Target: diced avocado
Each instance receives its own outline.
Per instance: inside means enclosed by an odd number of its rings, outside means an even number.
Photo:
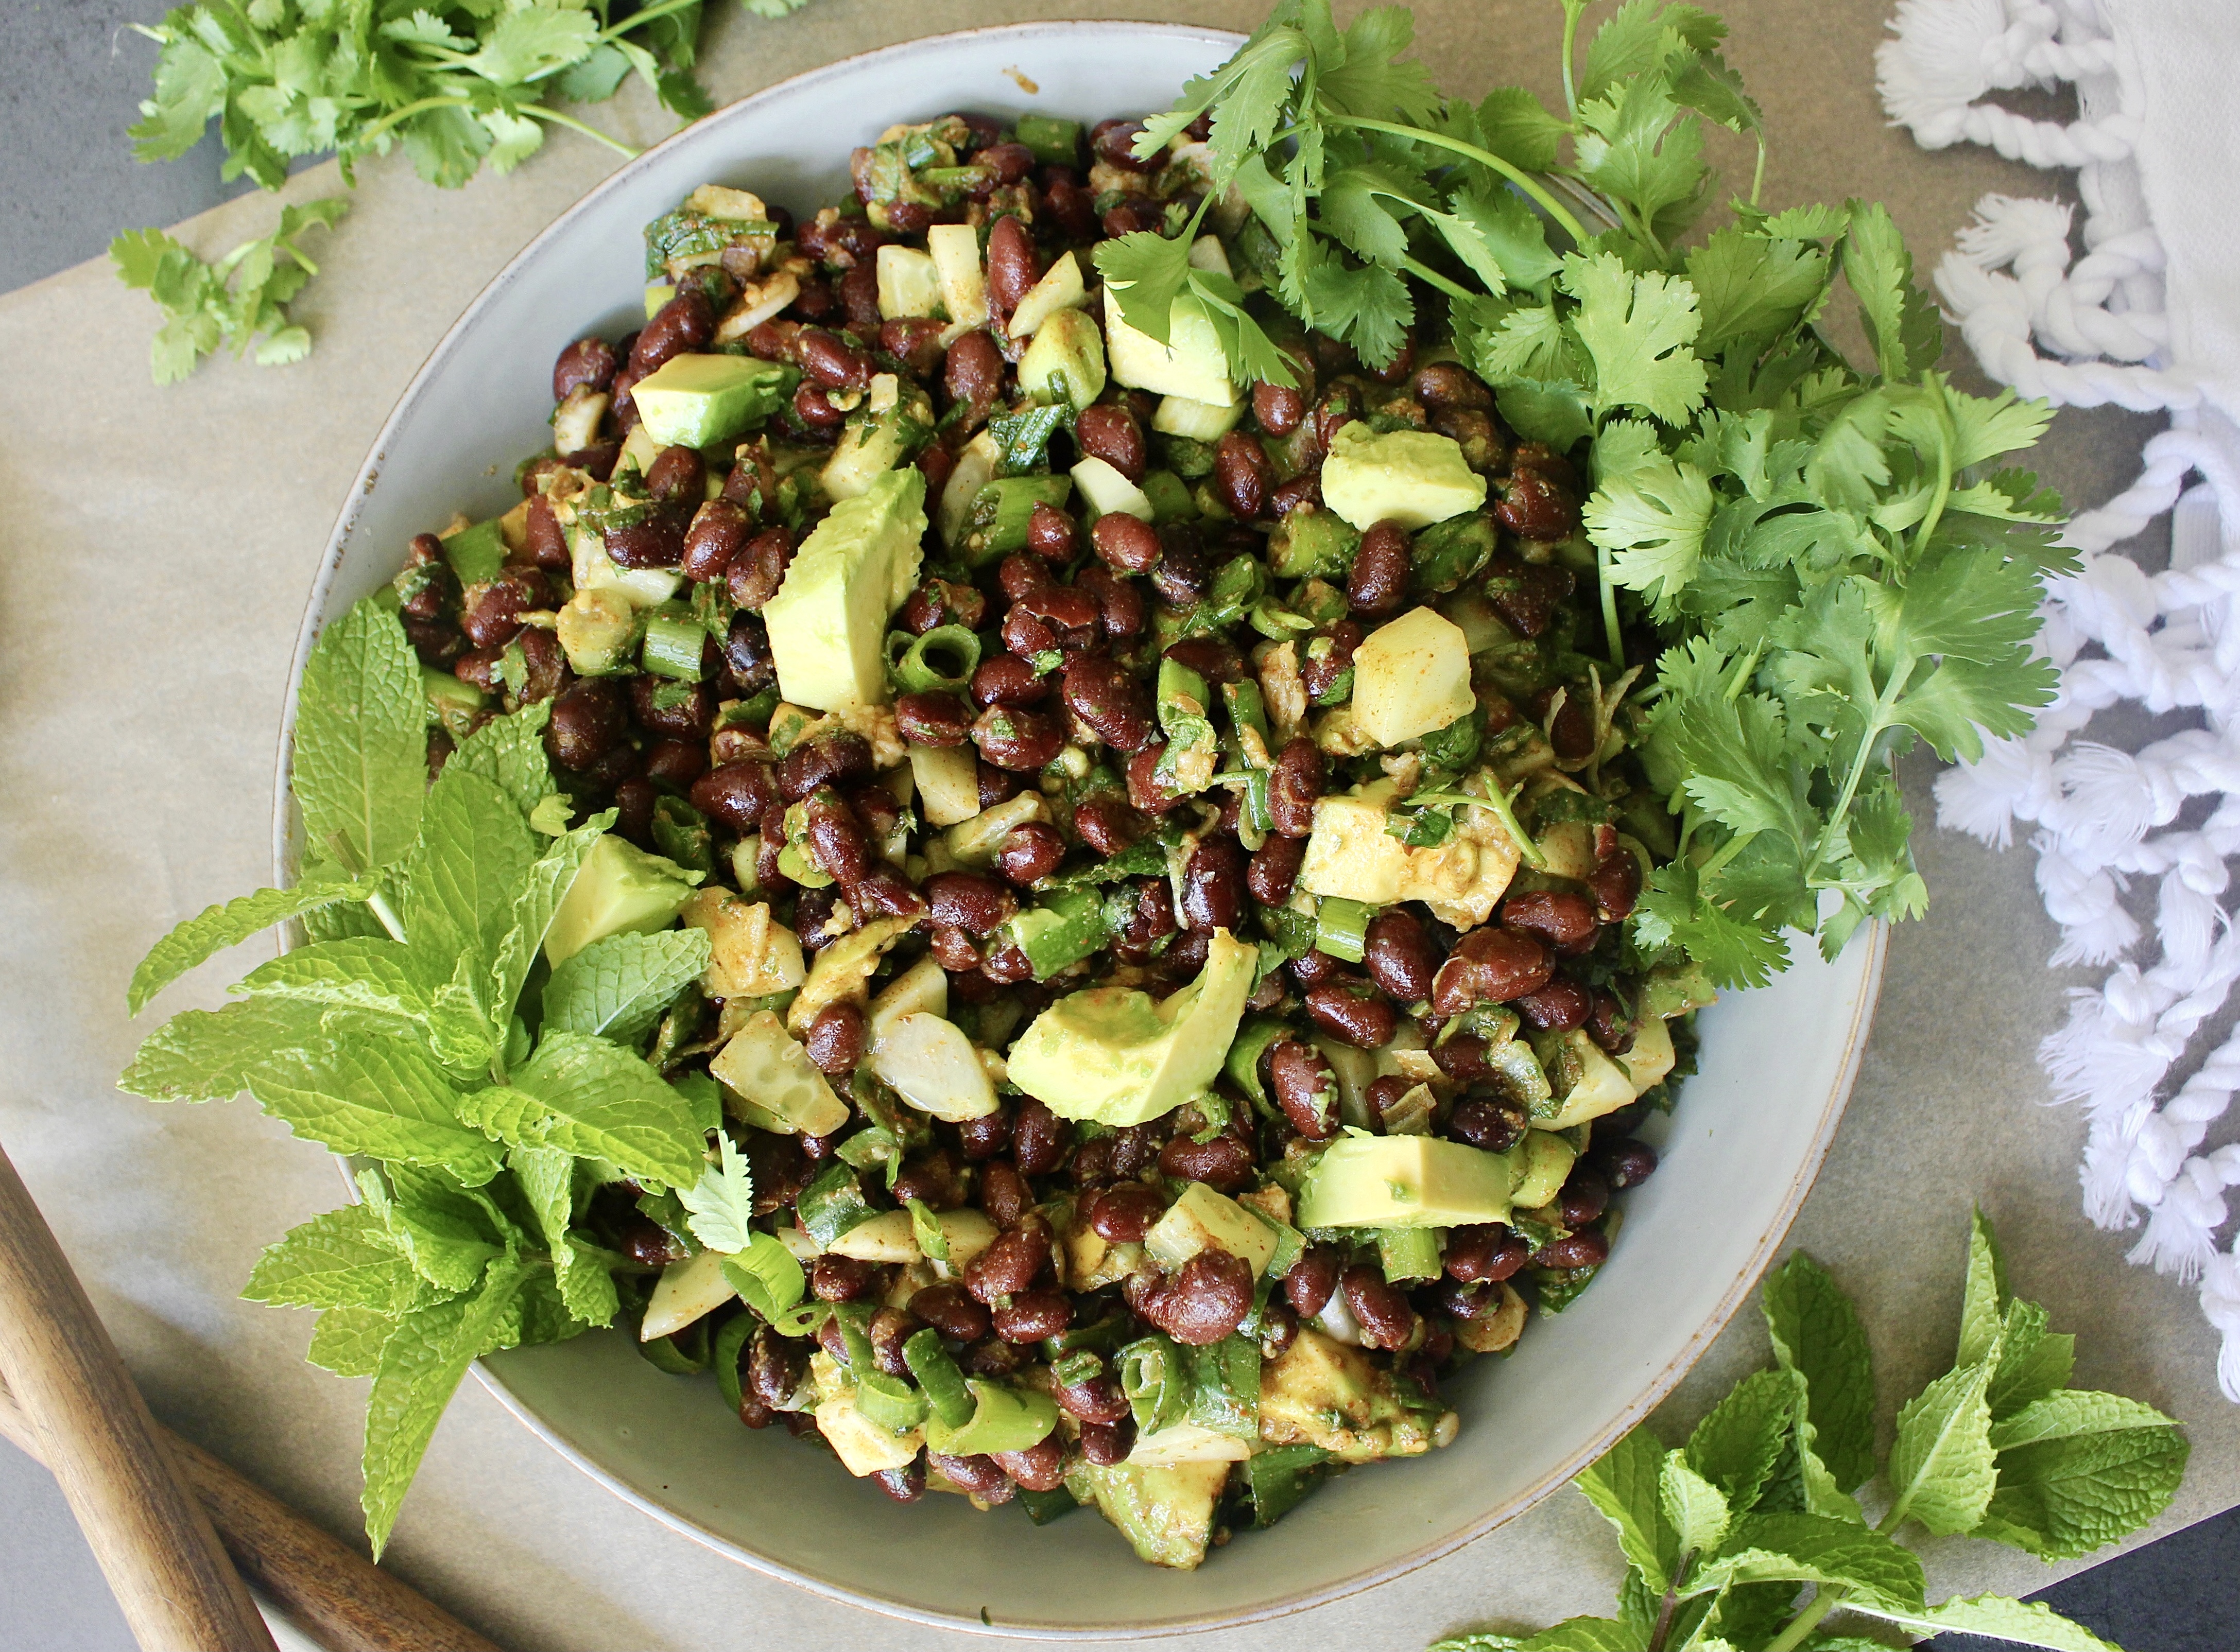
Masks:
[[[863,408],[850,416],[840,440],[819,475],[827,496],[837,502],[852,499],[867,493],[880,476],[897,470],[932,432],[931,406],[921,391],[901,396],[892,375],[880,375],[874,378],[872,391]]]
[[[927,253],[897,244],[878,247],[876,257],[878,310],[882,319],[936,316],[943,309],[939,273],[934,258]]]
[[[452,673],[423,666],[423,683],[431,719],[455,741],[463,741],[473,731],[477,717],[489,698],[479,686],[461,679]]]
[[[761,199],[751,192],[710,183],[697,186],[685,199],[683,209],[729,222],[757,223],[768,222],[767,210]]]
[[[1363,531],[1380,520],[1394,520],[1410,531],[1482,507],[1487,496],[1486,478],[1470,470],[1457,442],[1447,436],[1409,430],[1376,435],[1365,423],[1355,422],[1340,427],[1330,438],[1322,475],[1323,496],[1327,507]]]
[[[1140,490],[1152,507],[1154,522],[1159,523],[1195,518],[1198,514],[1195,502],[1187,485],[1172,470],[1152,470],[1145,476]]]
[[[1513,1168],[1503,1156],[1437,1137],[1345,1136],[1325,1149],[1301,1186],[1297,1224],[1303,1228],[1351,1227],[1386,1228],[1450,1226],[1505,1221],[1510,1202]]]
[[[663,281],[645,283],[643,293],[643,300],[646,319],[651,320],[675,295],[676,290],[672,283]]]
[[[1269,540],[1268,555],[1271,571],[1279,578],[1343,577],[1360,543],[1360,534],[1337,514],[1303,503],[1287,512]]]
[[[637,642],[640,623],[637,611],[618,590],[580,588],[557,613],[556,636],[577,676],[592,676],[617,672],[627,664]]]
[[[862,496],[841,501],[804,542],[764,613],[783,694],[789,702],[824,710],[854,709],[883,703],[889,693],[883,648],[888,620],[916,586],[923,555],[924,476],[915,468],[884,473]]]
[[[1217,929],[1199,978],[1160,1002],[1135,989],[1105,987],[1071,993],[1042,1012],[1012,1048],[1008,1064],[1010,1080],[1063,1116],[1118,1126],[1139,1125],[1168,1114],[1209,1085],[1218,1073],[1256,982],[1258,949]]]
[[[1637,1097],[1663,1080],[1676,1064],[1677,1056],[1666,1021],[1650,1017],[1637,1029],[1632,1046],[1625,1054],[1615,1058],[1630,1079]]]
[[[1513,876],[1519,853],[1490,809],[1460,809],[1462,820],[1443,843],[1410,849],[1384,830],[1397,789],[1387,780],[1318,800],[1297,885],[1316,896],[1337,896],[1380,906],[1408,899],[1423,900],[1443,922],[1466,927],[1484,923]]]
[[[1241,401],[1224,405],[1197,401],[1188,397],[1170,395],[1163,399],[1153,414],[1152,429],[1157,432],[1206,443],[1217,442],[1241,421],[1245,410]]]
[[[1103,459],[1091,455],[1074,464],[1070,474],[1093,516],[1116,513],[1130,514],[1147,522],[1154,519],[1156,512],[1150,498],[1115,467]]]
[[[1577,1153],[1568,1139],[1546,1129],[1530,1129],[1501,1156],[1510,1162],[1517,1181],[1510,1196],[1513,1209],[1535,1210],[1554,1200],[1568,1176]]]
[[[1575,1028],[1567,1032],[1535,1034],[1530,1042],[1551,1083],[1560,1109],[1553,1118],[1538,1122],[1543,1129],[1560,1130],[1591,1120],[1630,1104],[1637,1096],[1632,1079],[1588,1037],[1583,1029]]]
[[[953,324],[961,328],[983,328],[990,319],[977,230],[970,224],[935,224],[926,231],[927,250],[937,268],[941,288],[943,305]]]
[[[1429,607],[1417,607],[1381,626],[1359,644],[1355,656],[1351,709],[1354,723],[1379,745],[1390,747],[1445,727],[1475,709],[1466,636],[1459,628]]]
[[[1063,310],[1078,307],[1087,303],[1087,293],[1077,255],[1070,250],[1056,259],[1030,290],[1022,296],[1009,319],[1008,334],[1014,341],[1031,337],[1053,316]]]
[[[1247,1262],[1256,1276],[1265,1269],[1277,1247],[1275,1229],[1242,1206],[1203,1183],[1192,1181],[1143,1236],[1145,1252],[1167,1269],[1176,1269],[1203,1250],[1219,1249]]]
[[[1426,1453],[1430,1448],[1438,1411],[1403,1399],[1388,1372],[1380,1369],[1362,1349],[1343,1344],[1311,1326],[1303,1326],[1283,1356],[1262,1367],[1260,1402],[1261,1439],[1273,1445],[1315,1445],[1349,1464]]]
[[[673,862],[643,852],[621,837],[608,833],[595,841],[548,928],[543,945],[548,963],[557,966],[596,941],[617,934],[655,932],[670,925],[693,894],[693,883]]]
[[[847,1104],[837,1096],[801,1043],[792,1037],[774,1012],[760,1009],[748,1020],[710,1062],[710,1072],[739,1100],[732,1109],[762,1128],[815,1136],[826,1135],[845,1125],[850,1116]]]
[[[1127,1539],[1140,1558],[1156,1565],[1193,1570],[1203,1561],[1212,1534],[1215,1508],[1228,1479],[1229,1465],[1222,1461],[1148,1468],[1123,1462],[1109,1468],[1081,1463],[1068,1474],[1068,1483],[1079,1502],[1093,1503]]]
[[[1103,340],[1095,321],[1083,310],[1069,309],[1050,315],[1037,332],[1017,366],[1020,387],[1043,403],[1065,402],[1077,410],[1091,405],[1107,385],[1107,369]]]
[[[731,438],[776,413],[791,395],[800,376],[796,368],[740,356],[685,353],[676,356],[632,387],[631,398],[643,426],[662,446],[706,447]]]
[[[1196,300],[1186,296],[1177,298],[1170,313],[1170,342],[1163,345],[1123,320],[1118,299],[1108,283],[1105,303],[1106,348],[1112,377],[1123,385],[1223,407],[1237,405],[1240,393],[1227,376],[1227,357],[1217,332]]]
[[[1651,971],[1643,983],[1639,1007],[1643,1016],[1660,1019],[1677,1016],[1714,1003],[1717,996],[1703,965],[1691,959],[1683,963],[1662,965]]]

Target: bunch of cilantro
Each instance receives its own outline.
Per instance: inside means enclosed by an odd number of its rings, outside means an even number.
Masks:
[[[153,1101],[223,1101],[245,1090],[297,1135],[359,1159],[360,1203],[314,1218],[264,1252],[244,1293],[254,1299],[321,1309],[309,1356],[326,1369],[372,1379],[364,1443],[364,1519],[377,1557],[443,1407],[475,1357],[516,1345],[557,1341],[613,1322],[623,1306],[611,1269],[629,1266],[577,1227],[595,1188],[626,1177],[705,1245],[760,1269],[776,1242],[749,1234],[752,1185],[735,1150],[709,1162],[721,1101],[712,1081],[672,1086],[639,1052],[672,1002],[709,964],[707,935],[691,928],[604,938],[544,972],[538,958],[548,928],[612,811],[576,823],[546,765],[543,703],[492,721],[461,744],[430,785],[426,776],[427,706],[421,669],[394,612],[377,596],[329,628],[309,660],[298,703],[293,783],[306,844],[300,883],[212,907],[161,940],[135,973],[128,996],[133,1012],[188,968],[284,920],[303,918],[311,941],[250,973],[224,1009],[179,1014],[143,1043],[121,1086]],[[800,1296],[799,1267],[783,1256],[762,1299],[777,1311]]]
[[[549,124],[576,130],[628,157],[637,150],[547,102],[595,103],[608,99],[635,72],[664,106],[688,122],[712,111],[713,101],[694,77],[703,0],[200,0],[171,10],[159,26],[132,26],[159,45],[153,90],[130,133],[140,161],[174,160],[194,147],[214,120],[226,152],[223,177],[249,177],[268,191],[283,187],[292,159],[333,151],[349,184],[357,159],[402,146],[421,178],[444,189],[462,187],[485,164],[505,174],[540,148]],[[199,276],[177,261],[192,257],[173,242],[178,271],[162,283],[141,279],[132,244],[159,234],[147,230],[120,236],[110,250],[128,285],[149,288],[171,318],[153,351],[156,381],[170,383],[225,339],[244,350],[257,331],[270,334],[256,357],[262,365],[295,361],[309,351],[310,336],[277,311],[207,303],[206,292],[224,290],[228,263]],[[742,0],[749,11],[769,19],[789,16],[808,0]],[[330,225],[342,210],[338,197],[306,208]],[[284,222],[277,240],[285,243],[295,227]]]
[[[1325,0],[1283,0],[1244,47],[1140,135],[1146,156],[1210,115],[1209,208],[1232,191],[1250,210],[1236,278],[1189,263],[1195,221],[1176,239],[1141,231],[1101,246],[1097,261],[1130,323],[1163,341],[1177,298],[1194,303],[1214,325],[1237,382],[1295,382],[1269,326],[1312,326],[1383,367],[1410,341],[1449,337],[1519,434],[1577,457],[1594,483],[1583,518],[1602,574],[1605,643],[1615,676],[1645,624],[1662,653],[1630,707],[1650,776],[1682,817],[1682,853],[1650,878],[1632,926],[1645,953],[1685,949],[1721,986],[1760,985],[1789,963],[1788,929],[1814,934],[1831,958],[1864,921],[1917,916],[1927,902],[1892,762],[1919,740],[1945,760],[1979,756],[1984,735],[2018,736],[2054,695],[2054,669],[2030,650],[2043,577],[2075,565],[2054,543],[2060,502],[2000,459],[2035,443],[2050,415],[2043,405],[1962,394],[1935,370],[1943,331],[1886,209],[1860,202],[1770,212],[1736,200],[1729,223],[1685,247],[1679,239],[1711,198],[1704,122],[1761,138],[1759,113],[1718,51],[1724,25],[1694,4],[1623,0],[1578,53],[1585,0],[1564,0],[1563,109],[1508,87],[1474,104],[1440,98],[1420,63],[1401,60],[1413,31],[1404,8],[1371,10],[1339,32]],[[1847,357],[1831,323],[1855,313],[1867,354]]]
[[[2182,1479],[2189,1446],[2170,1418],[2123,1396],[2069,1389],[2075,1339],[2051,1332],[2044,1309],[2012,1296],[1992,1230],[1979,1212],[1974,1220],[1957,1356],[1952,1368],[1899,1409],[1894,1445],[1877,1469],[1874,1378],[1866,1338],[1850,1302],[1818,1264],[1800,1252],[1768,1278],[1760,1300],[1777,1364],[1743,1378],[1674,1450],[1637,1427],[1574,1482],[1614,1525],[1629,1568],[1615,1618],[1577,1617],[1529,1637],[1476,1632],[1437,1642],[1430,1652],[1889,1652],[1919,1637],[1955,1631],[2057,1652],[2120,1652],[2108,1642],[2042,1604],[1988,1595],[1927,1603],[1921,1561],[1895,1539],[1905,1530],[1995,1540],[2047,1560],[2077,1556],[2141,1529],[2166,1507]],[[1858,1493],[1872,1482],[1880,1517],[1870,1523]],[[1857,1630],[1821,1627],[1838,1609],[1860,1620]],[[1895,1632],[1895,1644],[1863,1630]]]

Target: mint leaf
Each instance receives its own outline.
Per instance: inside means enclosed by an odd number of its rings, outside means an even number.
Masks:
[[[2047,1312],[2038,1304],[2017,1300],[2009,1302],[1997,1369],[1986,1394],[1995,1425],[2065,1387],[2074,1369],[2074,1336],[2050,1333]]]
[[[1972,1212],[1965,1287],[1956,1365],[1971,1365],[1989,1357],[2000,1341],[2010,1297],[2005,1278],[2003,1259],[1990,1226],[1979,1207]]]
[[[1803,1379],[1800,1420],[1810,1430],[1810,1443],[1840,1489],[1852,1492],[1875,1472],[1874,1381],[1867,1341],[1852,1304],[1819,1263],[1798,1251],[1767,1278],[1760,1302],[1778,1362]]]
[[[620,1297],[612,1276],[598,1253],[583,1242],[570,1237],[561,1252],[555,1253],[557,1283],[566,1314],[583,1326],[603,1328],[610,1325],[620,1309]]]
[[[546,1035],[530,1062],[515,1074],[511,1088],[492,1088],[464,1100],[463,1116],[511,1144],[555,1147],[577,1156],[603,1159],[630,1176],[677,1186],[697,1183],[704,1162],[704,1144],[687,1104],[646,1062],[608,1042],[566,1031]]]
[[[319,1314],[305,1356],[309,1362],[340,1376],[371,1377],[378,1368],[381,1351],[399,1324],[398,1316],[363,1306],[338,1305]]]
[[[1617,1529],[1624,1555],[1660,1592],[1670,1586],[1678,1556],[1677,1536],[1664,1513],[1662,1495],[1665,1451],[1645,1427],[1636,1427],[1572,1482]]]
[[[553,1263],[556,1281],[563,1307],[570,1317],[584,1325],[603,1326],[610,1322],[620,1304],[611,1276],[596,1251],[571,1236],[577,1177],[575,1159],[557,1149],[516,1146],[508,1153],[507,1162],[533,1216]]]
[[[414,843],[426,786],[426,703],[419,664],[396,616],[369,598],[329,625],[307,660],[297,705],[290,779],[308,843],[325,859],[339,859],[357,872],[385,866],[404,855]]]
[[[454,771],[448,764],[428,791],[418,839],[407,863],[403,914],[406,934],[416,956],[448,972],[463,958],[485,967],[495,959],[512,923],[514,901],[538,857],[538,841],[527,827],[521,810],[497,784],[466,769]]]
[[[288,1124],[294,1133],[341,1153],[448,1168],[470,1185],[488,1181],[498,1169],[497,1154],[490,1142],[457,1122],[461,1095],[430,1058],[400,1039],[354,1038],[329,1041],[322,1049],[273,1052],[251,1065],[246,1074],[247,1087],[267,1113]]]
[[[445,1407],[472,1361],[483,1351],[521,1285],[520,1265],[501,1258],[491,1262],[475,1294],[423,1307],[403,1316],[382,1349],[369,1402],[364,1448],[363,1507],[374,1557],[377,1562],[394,1526],[399,1507]]]
[[[370,884],[346,883],[304,883],[290,889],[266,889],[206,908],[202,913],[178,924],[154,946],[137,967],[128,987],[128,1008],[136,1016],[157,992],[220,950],[250,939],[274,925],[311,910],[348,901],[362,901],[371,889]]]
[[[249,1073],[274,1053],[323,1046],[327,1041],[323,1013],[318,1004],[265,998],[228,1005],[217,1011],[187,1011],[177,1016],[145,1039],[117,1083],[124,1091],[156,1102],[205,1102],[230,1100],[248,1088]]]
[[[1690,1594],[1706,1593],[1733,1586],[1763,1582],[1810,1582],[1846,1587],[1853,1602],[1870,1602],[1910,1610],[1922,1608],[1925,1582],[1918,1559],[1887,1537],[1850,1522],[1808,1514],[1748,1515],[1737,1520],[1723,1551],[1700,1567],[1687,1588]]]
[[[710,1249],[729,1255],[745,1249],[752,1241],[753,1185],[749,1168],[727,1133],[717,1133],[720,1162],[703,1169],[697,1184],[676,1186],[678,1198],[689,1214],[688,1222],[694,1237]]]
[[[612,825],[616,812],[607,809],[559,837],[528,869],[513,896],[503,936],[495,950],[488,1013],[490,1028],[500,1032],[507,1026],[552,922],[596,842]],[[597,1030],[588,1028],[560,1029]]]
[[[431,979],[421,957],[403,944],[386,938],[356,937],[309,943],[260,967],[245,978],[237,990],[415,1021],[426,1019],[438,980]]]
[[[486,1240],[475,1222],[455,1212],[412,1202],[406,1195],[394,1197],[377,1170],[366,1169],[356,1177],[367,1207],[422,1278],[441,1291],[452,1295],[470,1289],[481,1276],[485,1264],[502,1250]]]
[[[1780,1460],[1794,1416],[1796,1393],[1786,1373],[1760,1370],[1745,1377],[1700,1421],[1687,1442],[1686,1452],[1690,1466],[1723,1492],[1731,1506],[1746,1511],[1753,1505]]]
[[[242,1294],[245,1299],[282,1305],[330,1309],[356,1306],[393,1316],[413,1306],[420,1295],[419,1284],[377,1214],[365,1206],[350,1206],[323,1214],[292,1229],[282,1240],[264,1249]]]
[[[1991,1443],[2000,1451],[2039,1442],[2136,1429],[2176,1427],[2175,1421],[2146,1404],[2116,1394],[2065,1389],[2035,1402],[2005,1422],[1996,1423],[1990,1432]]]
[[[1997,1489],[1973,1535],[2010,1544],[2046,1560],[2073,1558],[2130,1535],[2156,1518],[2168,1505],[2182,1479],[2190,1447],[2175,1426],[2137,1423],[2155,1413],[2111,1396],[2087,1395],[2073,1402],[2060,1395],[2037,1403],[2004,1426],[2012,1429],[2039,1411],[2043,1436],[2009,1446],[1997,1455]],[[2097,1418],[2116,1425],[2103,1432],[2074,1432]]]
[[[1703,403],[1709,376],[1690,346],[1701,330],[1695,290],[1685,280],[1655,272],[1635,276],[1612,252],[1589,256],[1572,254],[1564,258],[1561,285],[1581,303],[1573,322],[1580,343],[1593,363],[1590,399],[1599,411],[1630,406],[1670,423],[1680,423]]]
[[[603,1036],[623,1043],[634,1042],[647,1032],[684,987],[698,978],[709,966],[710,949],[707,931],[684,928],[643,935],[614,935],[588,946],[556,966],[543,994],[543,1025],[549,1030]]]
[[[1691,1468],[1685,1451],[1675,1450],[1666,1454],[1662,1470],[1660,1498],[1663,1516],[1676,1535],[1676,1550],[1681,1557],[1706,1555],[1717,1549],[1725,1538],[1730,1522],[1728,1501],[1718,1487]]]
[[[512,714],[492,718],[463,742],[445,763],[445,769],[474,774],[497,785],[525,815],[556,790],[542,736],[550,716],[550,700],[527,704]]]
[[[1972,1529],[1983,1517],[1999,1478],[1990,1437],[1990,1411],[1985,1396],[1997,1356],[1957,1369],[1936,1380],[1900,1409],[1888,1474],[1895,1498],[1886,1522],[1893,1530],[1908,1515],[1940,1535]]]
[[[1956,1597],[1919,1612],[1902,1613],[1847,1601],[1848,1604],[1917,1634],[1930,1635],[1948,1632],[1968,1634],[2056,1652],[2123,1652],[2122,1649],[2040,1603],[1986,1595],[1963,1598]]]

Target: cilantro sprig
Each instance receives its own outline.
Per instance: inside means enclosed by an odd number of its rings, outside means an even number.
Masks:
[[[1869,1652],[1950,1631],[2057,1652],[2120,1652],[2109,1642],[2043,1605],[1988,1594],[1930,1603],[1921,1560],[1898,1539],[1910,1532],[1997,1541],[2045,1560],[2076,1557],[2138,1531],[2165,1509],[2181,1482],[2190,1448],[2173,1420],[2126,1396],[2069,1389],[2075,1338],[2051,1331],[2044,1309],[2013,1296],[1992,1229],[1979,1211],[1971,1229],[1961,1328],[1953,1366],[1898,1409],[1889,1456],[1877,1455],[1875,1376],[1865,1334],[1851,1302],[1824,1269],[1799,1252],[1766,1279],[1760,1299],[1777,1363],[1743,1378],[1677,1448],[1670,1448],[1637,1426],[1573,1482],[1614,1527],[1628,1567],[1615,1618],[1576,1617],[1529,1637],[1472,1632],[1434,1642],[1433,1652]],[[1823,1627],[1838,1611],[1854,1620],[1838,1631]]]
[[[310,228],[331,228],[349,210],[346,198],[332,197],[283,210],[274,234],[243,243],[213,263],[204,262],[172,236],[154,229],[123,232],[110,243],[110,254],[125,286],[147,292],[168,316],[150,346],[151,373],[157,384],[173,383],[191,374],[201,357],[230,344],[238,356],[251,353],[259,365],[283,364],[302,359],[312,347],[309,331],[289,318],[286,307],[318,269],[299,242]]]
[[[1412,30],[1404,9],[1372,10],[1339,32],[1325,0],[1283,0],[1243,49],[1140,134],[1145,156],[1210,118],[1210,207],[1231,192],[1250,216],[1238,278],[1197,267],[1194,221],[1174,240],[1143,231],[1103,244],[1097,263],[1129,324],[1162,339],[1192,304],[1213,325],[1237,382],[1296,382],[1277,333],[1303,324],[1347,343],[1375,368],[1443,330],[1519,436],[1573,456],[1593,480],[1583,530],[1602,574],[1603,641],[1614,677],[1625,670],[1630,623],[1662,650],[1633,707],[1650,777],[1682,818],[1682,853],[1651,878],[1632,924],[1644,954],[1685,950],[1722,986],[1761,984],[1789,963],[1788,930],[1814,934],[1830,957],[1864,922],[1916,916],[1926,905],[1892,761],[1919,743],[1948,761],[1979,755],[1984,736],[2020,735],[2055,692],[2051,666],[2031,652],[2043,578],[2075,565],[2053,543],[2061,505],[2007,457],[2035,443],[2050,415],[2043,405],[1965,395],[1937,370],[1943,329],[1886,210],[1866,203],[1763,210],[1762,117],[1720,52],[1724,24],[1695,4],[1623,0],[1579,48],[1587,0],[1564,0],[1563,106],[1505,87],[1474,104],[1440,98],[1422,66],[1402,59]],[[1713,196],[1707,123],[1757,140],[1757,172],[1726,225],[1683,243]],[[1855,315],[1866,351],[1847,355],[1837,323]]]
[[[361,1204],[313,1218],[265,1251],[245,1290],[250,1298],[321,1309],[310,1357],[339,1374],[371,1376],[364,1458],[363,1514],[377,1556],[448,1399],[474,1358],[509,1347],[560,1340],[613,1322],[623,1306],[605,1250],[579,1225],[596,1187],[626,1177],[650,1199],[675,1198],[701,1243],[726,1254],[749,1247],[750,1173],[727,1139],[709,1164],[710,1108],[639,1053],[660,1014],[709,967],[710,939],[698,929],[610,936],[574,954],[531,991],[531,970],[552,921],[613,812],[569,825],[542,743],[549,702],[494,719],[459,744],[431,785],[426,776],[430,709],[420,668],[395,613],[377,596],[361,603],[324,632],[306,666],[295,730],[293,783],[306,844],[299,884],[214,906],[159,941],[131,980],[131,1010],[215,953],[294,916],[304,919],[311,941],[252,970],[222,1009],[181,1013],[144,1041],[120,1086],[154,1101],[223,1101],[244,1090],[298,1136],[371,1162],[357,1173]]]
[[[159,46],[150,96],[130,132],[137,158],[153,163],[185,155],[215,120],[224,148],[223,178],[247,177],[269,191],[283,187],[292,160],[332,151],[352,187],[356,162],[402,147],[421,178],[444,189],[463,186],[485,165],[505,174],[541,148],[549,126],[573,130],[628,157],[636,149],[552,103],[604,102],[634,73],[666,108],[689,122],[713,110],[713,101],[695,77],[703,0],[470,0],[421,6],[320,3],[320,0],[200,0],[172,10],[160,24],[131,26]],[[111,250],[129,285],[151,287],[173,319],[157,343],[157,382],[176,380],[224,339],[270,332],[257,359],[266,363],[300,358],[311,343],[277,310],[316,269],[299,255],[267,310],[248,302],[260,283],[241,282],[242,300],[225,297],[225,267],[203,278],[170,256],[177,245],[150,230],[120,237]],[[287,243],[308,213],[331,225],[342,209],[324,202],[285,212],[274,242]],[[799,10],[808,0],[741,0],[750,13],[773,19]]]

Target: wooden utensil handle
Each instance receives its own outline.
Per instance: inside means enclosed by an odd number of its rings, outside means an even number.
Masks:
[[[220,1460],[157,1423],[157,1433],[170,1448],[183,1479],[209,1515],[220,1539],[243,1575],[329,1652],[499,1652],[499,1649]],[[37,1458],[40,1447],[25,1416],[8,1394],[0,1390],[0,1434]]]
[[[62,1251],[4,1151],[0,1151],[0,1373],[30,1418],[52,1470],[137,1641],[150,1652],[273,1652],[274,1642],[201,1506],[182,1486],[170,1453]]]

